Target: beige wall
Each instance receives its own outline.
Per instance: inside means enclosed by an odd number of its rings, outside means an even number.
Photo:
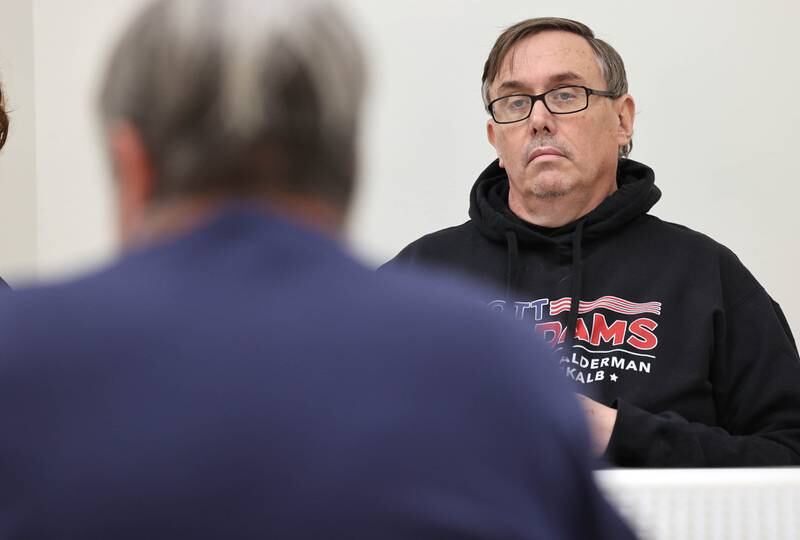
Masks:
[[[36,166],[33,43],[32,39],[33,25],[31,1],[0,0],[0,79],[10,112],[11,124],[10,136],[5,147],[0,153],[0,275],[13,284],[35,274],[38,268],[37,251]]]
[[[133,10],[141,4],[141,0],[34,0],[34,41],[36,76],[35,98],[37,109],[36,137],[38,177],[37,206],[38,224],[39,272],[42,277],[53,277],[73,273],[104,261],[114,250],[115,222],[111,204],[113,189],[100,140],[95,110],[95,99],[99,80],[110,48],[118,32]]]

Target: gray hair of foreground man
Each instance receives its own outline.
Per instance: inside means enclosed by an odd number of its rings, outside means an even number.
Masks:
[[[624,63],[618,52],[606,42],[595,37],[594,32],[584,24],[573,20],[554,17],[543,17],[524,20],[506,29],[497,39],[485,63],[482,78],[482,95],[485,107],[491,100],[489,93],[489,88],[498,75],[504,60],[515,45],[526,38],[545,31],[561,31],[576,34],[586,39],[596,56],[607,85],[606,90],[613,93],[616,98],[628,93],[628,83]],[[633,144],[632,139],[627,145],[620,147],[619,153],[621,157],[627,157],[631,151]]]
[[[339,12],[329,2],[312,0],[158,0],[146,6],[124,34],[113,52],[101,91],[101,114],[105,129],[127,122],[137,130],[149,155],[156,177],[152,201],[161,202],[192,196],[240,197],[277,192],[316,197],[345,209],[354,188],[357,126],[364,88],[364,66],[359,46]]]
[[[0,88],[0,148],[3,147],[6,141],[8,132],[9,124],[9,120],[7,115],[5,111],[5,104],[2,92],[2,88]]]

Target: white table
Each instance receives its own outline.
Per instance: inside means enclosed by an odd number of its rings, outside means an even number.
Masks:
[[[800,540],[800,468],[742,468],[738,469],[614,469],[598,471],[594,473],[599,485],[643,540],[714,540],[757,539]]]

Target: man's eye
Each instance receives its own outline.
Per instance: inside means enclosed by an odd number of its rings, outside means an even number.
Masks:
[[[509,108],[514,109],[526,109],[529,105],[529,100],[524,98],[515,99],[509,100]]]
[[[560,102],[568,102],[572,100],[576,99],[576,95],[574,92],[566,91],[561,91],[553,94],[553,99]]]

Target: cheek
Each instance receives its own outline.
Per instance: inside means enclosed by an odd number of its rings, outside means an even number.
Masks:
[[[569,134],[568,141],[576,155],[579,161],[597,162],[595,158],[610,152],[615,153],[617,148],[616,137],[616,133],[610,122],[603,121],[601,122],[595,119],[586,118],[583,122],[576,124],[576,129]]]
[[[513,157],[514,155],[519,153],[525,142],[524,139],[524,131],[517,129],[508,129],[496,134],[495,144],[498,155],[505,158]]]

